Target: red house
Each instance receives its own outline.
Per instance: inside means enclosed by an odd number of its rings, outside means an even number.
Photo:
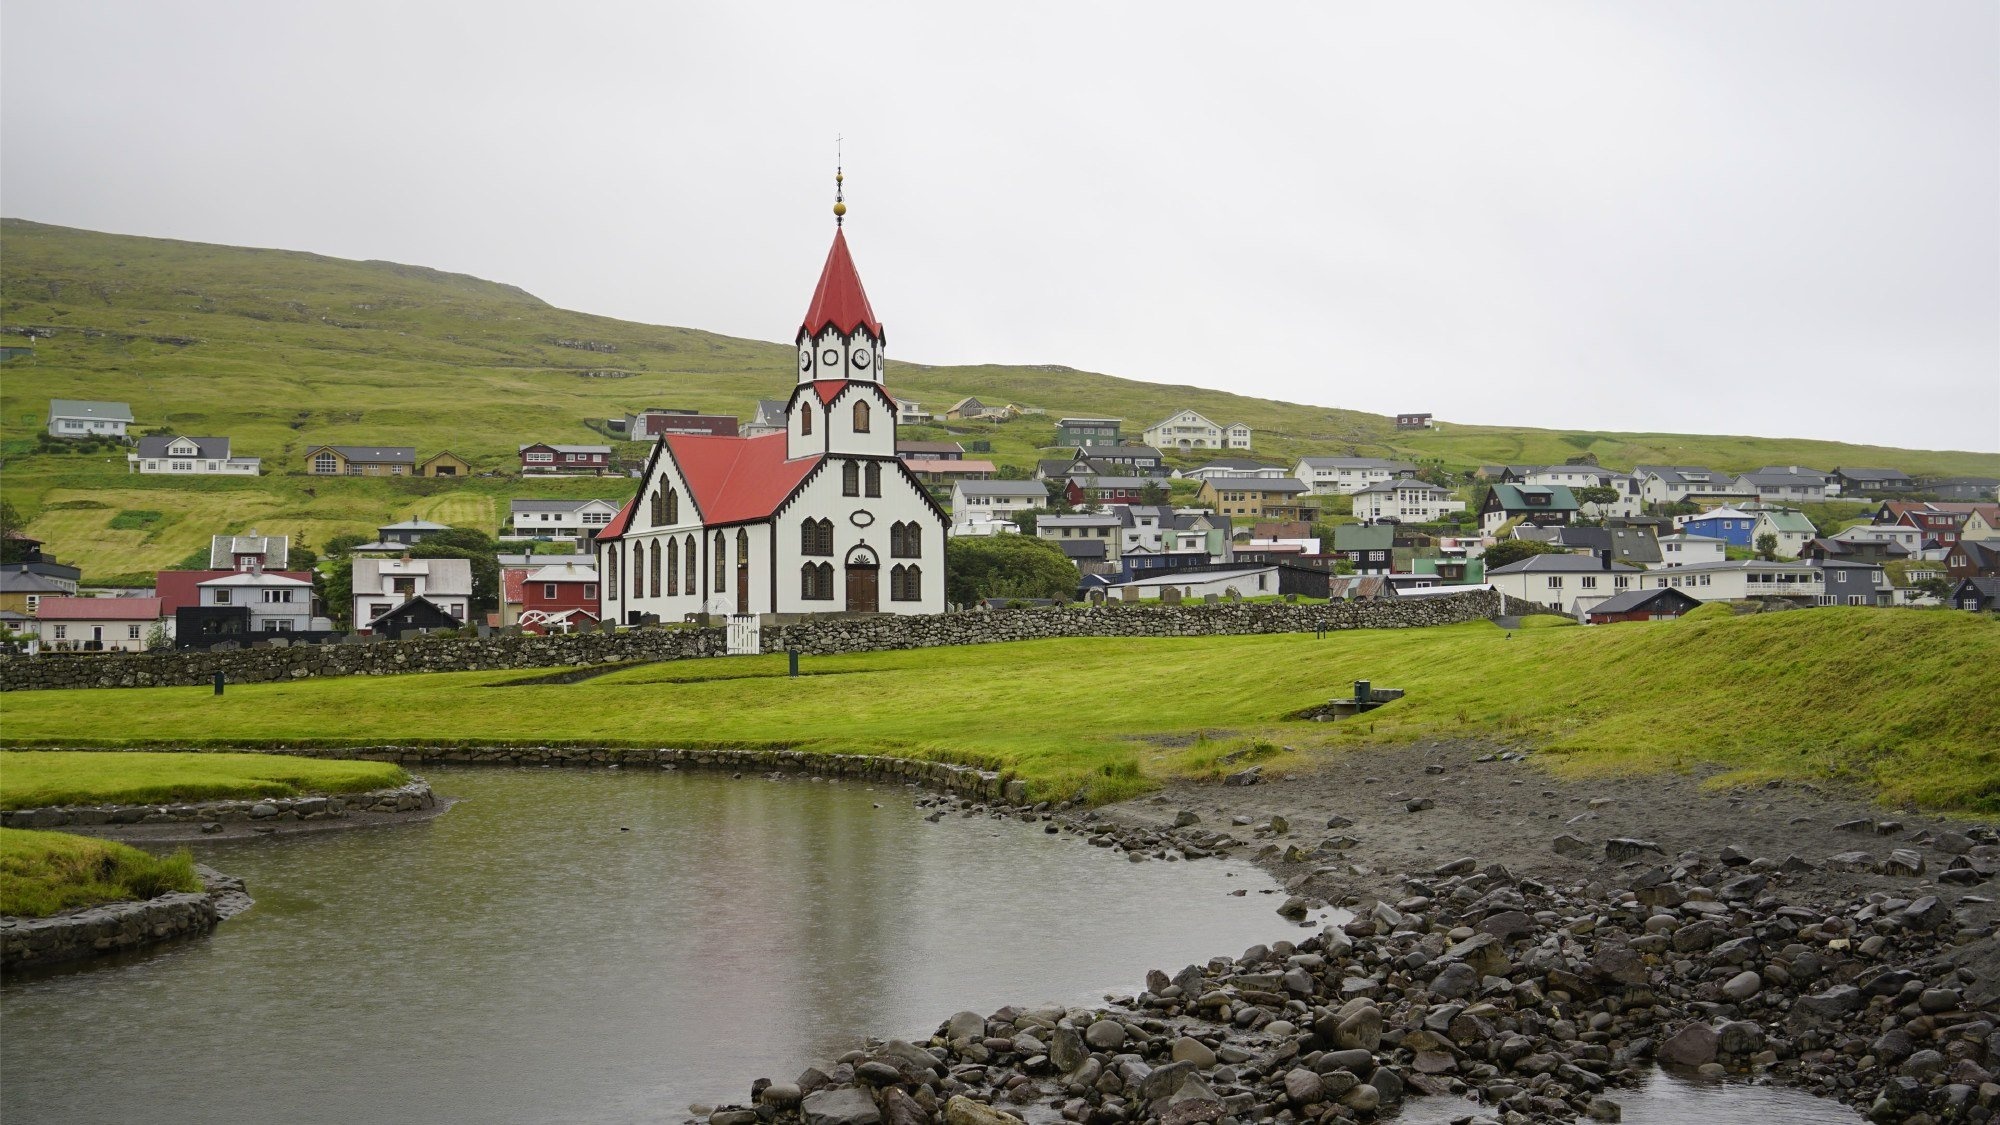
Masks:
[[[1663,620],[1678,618],[1703,603],[1675,587],[1655,589],[1636,589],[1618,593],[1587,609],[1589,624],[1634,621]]]
[[[162,602],[163,615],[172,619],[180,608],[200,606],[201,602],[198,585],[202,582],[243,572],[237,569],[208,569],[204,570],[169,570],[156,572],[155,596]],[[267,570],[262,572],[310,583],[315,579],[311,571],[289,570]]]
[[[611,447],[603,445],[556,445],[544,443],[536,443],[519,446],[519,454],[523,473],[590,473],[600,476],[611,469]]]
[[[595,566],[565,563],[545,566],[525,574],[520,580],[521,606],[519,623],[524,631],[540,634],[578,631],[596,625],[601,615],[599,576]]]
[[[739,436],[739,419],[734,416],[708,415],[688,410],[651,408],[626,419],[627,440],[651,440],[663,434],[698,434],[712,436]]]
[[[1151,481],[1143,478],[1109,477],[1071,478],[1066,484],[1065,492],[1071,504],[1080,507],[1094,505],[1127,505],[1143,503],[1144,490]]]

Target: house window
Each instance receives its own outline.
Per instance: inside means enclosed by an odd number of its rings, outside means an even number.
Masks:
[[[62,624],[58,624],[54,626],[53,638],[59,640],[66,639],[67,633],[67,626]]]
[[[808,518],[801,524],[801,553],[805,555],[828,556],[834,554],[833,525],[830,519],[813,520]]]
[[[545,583],[543,586],[543,591],[542,595],[545,600],[552,601],[556,599],[557,595],[557,588],[555,583]]]
[[[37,611],[40,599],[40,595],[34,594],[28,594],[25,599],[25,608],[27,613],[32,614]]]
[[[336,456],[329,452],[322,452],[315,457],[313,471],[317,474],[335,474],[338,470]]]
[[[218,588],[214,590],[214,600],[212,604],[217,605],[230,605],[230,590],[226,588]]]
[[[550,463],[553,459],[553,455],[546,452],[530,452],[525,455],[525,460],[530,463]]]
[[[1595,589],[1597,584],[1597,580],[1595,576],[1584,576],[1581,580],[1581,587],[1584,589]]]
[[[849,460],[843,463],[843,496],[853,497],[860,495],[860,467],[858,462]]]
[[[913,521],[906,523],[899,522],[891,526],[891,557],[920,558],[922,549],[922,529],[920,524]]]
[[[655,489],[649,500],[649,510],[651,526],[663,526],[667,525],[665,498],[661,490]]]
[[[586,584],[584,588],[584,598],[588,601],[593,601],[597,600],[599,592],[597,584]]]
[[[370,617],[371,621],[380,617],[388,613],[392,607],[387,603],[372,603],[370,606]]]
[[[1554,576],[1548,576],[1547,583],[1549,589],[1554,590],[1561,589],[1563,585],[1563,580],[1561,576],[1558,575]]]
[[[128,639],[133,640],[138,640],[141,636],[141,627],[137,624],[128,625]]]
[[[866,465],[865,471],[866,485],[866,496],[873,498],[881,498],[882,476],[881,464],[875,462],[871,462]]]

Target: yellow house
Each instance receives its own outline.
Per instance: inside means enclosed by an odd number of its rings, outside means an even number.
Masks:
[[[305,455],[306,472],[311,475],[344,476],[390,475],[405,476],[412,475],[416,465],[414,448],[322,445],[308,450]]]
[[[0,571],[0,611],[10,611],[32,617],[36,612],[42,597],[68,597],[74,592],[50,578],[24,570]]]
[[[1206,504],[1222,515],[1258,520],[1314,521],[1319,515],[1319,503],[1304,484],[1294,478],[1269,478],[1246,476],[1217,476],[1204,478],[1197,501]]]
[[[418,475],[425,477],[462,477],[470,475],[471,471],[469,464],[463,459],[448,451],[440,451],[420,463],[418,467]]]
[[[1974,507],[1967,517],[1960,530],[1960,539],[1965,541],[1982,542],[2000,542],[2000,504],[1982,504]]]

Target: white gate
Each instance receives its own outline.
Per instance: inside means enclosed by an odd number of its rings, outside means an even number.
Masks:
[[[754,655],[760,652],[761,631],[759,617],[753,614],[741,615],[728,615],[727,638],[727,654],[732,655]]]

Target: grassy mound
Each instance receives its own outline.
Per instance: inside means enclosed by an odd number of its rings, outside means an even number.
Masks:
[[[185,847],[164,859],[122,844],[56,832],[0,829],[0,916],[45,917],[67,909],[112,902],[143,900],[174,892],[189,892],[201,889],[189,851]]]
[[[1968,613],[1829,606],[1811,611],[1505,632],[1483,622],[1437,628],[1206,638],[1067,639],[812,658],[792,680],[781,655],[650,664],[575,683],[512,686],[498,702],[485,685],[533,679],[543,673],[485,672],[244,685],[219,698],[199,687],[16,693],[8,698],[7,745],[116,745],[133,737],[129,714],[147,714],[146,739],[208,746],[553,744],[704,747],[789,747],[811,752],[893,754],[1010,769],[1044,797],[1086,789],[1096,801],[1132,796],[1165,777],[1239,768],[1249,753],[1330,751],[1425,737],[1515,737],[1552,753],[1563,771],[1660,771],[1720,765],[1742,776],[1835,779],[1934,807],[2000,812],[2000,725],[1992,669],[2000,666],[2000,624]],[[1407,690],[1407,697],[1355,720],[1290,724],[1282,716],[1349,693],[1354,679]]]
[[[80,804],[131,804],[250,797],[275,797],[356,792],[401,785],[408,779],[403,769],[391,763],[356,761],[326,761],[253,754],[102,753],[53,751],[0,753],[0,808],[13,809]]]

